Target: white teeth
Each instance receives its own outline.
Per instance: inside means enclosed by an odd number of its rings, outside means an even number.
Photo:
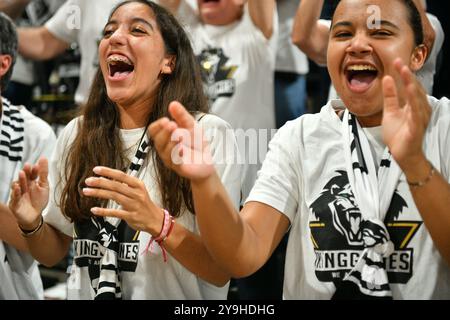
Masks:
[[[372,71],[377,71],[377,69],[372,66],[368,65],[352,65],[347,68],[348,71],[367,71],[365,70]]]
[[[120,61],[121,62],[125,63],[129,65],[133,65],[133,63],[127,58],[123,56],[119,55],[112,55],[107,58],[107,63],[111,64],[115,64],[115,63]]]

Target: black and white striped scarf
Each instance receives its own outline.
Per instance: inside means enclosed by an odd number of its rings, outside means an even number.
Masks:
[[[117,229],[122,219],[112,217],[107,217],[103,219],[96,219],[100,225],[97,241],[106,249],[100,262],[100,271],[96,291],[95,300],[122,299],[122,295],[120,273],[118,266],[118,258],[120,246]],[[127,174],[134,177],[137,177],[145,160],[150,148],[148,135],[145,130],[136,153],[128,169]],[[113,201],[109,201],[108,208],[117,209],[121,207]]]
[[[24,139],[25,130],[24,129],[24,119],[18,107],[10,104],[8,100],[4,98],[1,98],[2,108],[0,123],[0,175],[1,179],[0,188],[0,201],[6,204],[10,190],[10,182],[17,178],[16,175],[23,165]]]
[[[378,298],[391,299],[392,295],[383,259],[388,257],[392,254],[394,247],[383,221],[389,208],[394,193],[397,187],[401,171],[398,165],[392,157],[387,147],[384,151],[378,172],[378,176],[369,143],[355,116],[351,114],[346,109],[342,123],[342,130],[346,169],[350,185],[362,216],[362,221],[361,225],[364,244],[364,249],[356,265],[346,276],[337,289],[333,298],[337,299],[344,298]]]

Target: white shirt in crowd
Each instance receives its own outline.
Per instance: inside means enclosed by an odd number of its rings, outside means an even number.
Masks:
[[[291,225],[286,254],[283,295],[285,299],[330,299],[335,291],[335,281],[340,280],[357,262],[363,248],[360,228],[361,214],[355,202],[347,177],[343,149],[341,121],[334,110],[343,108],[341,100],[332,100],[318,114],[306,115],[288,123],[280,129],[270,144],[270,148],[255,185],[247,201],[255,201],[267,204],[285,214]],[[384,221],[396,250],[385,262],[394,299],[448,299],[450,295],[450,268],[439,253],[416,207],[403,173]],[[429,101],[433,111],[424,141],[425,156],[450,184],[450,101],[445,98],[438,100],[429,96]],[[379,147],[381,133],[364,131],[373,147],[372,151],[378,153],[384,149]]]
[[[166,264],[163,260],[163,256],[158,244],[153,246],[154,252],[142,254],[150,239],[150,234],[132,229],[124,221],[118,227],[121,246],[119,254],[119,265],[121,269],[123,299],[178,299],[182,300],[199,299],[227,299],[228,285],[220,288],[204,281],[183,267],[176,259],[169,255]],[[74,238],[74,263],[68,283],[68,299],[94,299],[94,293],[91,282],[95,284],[98,279],[99,269],[88,265],[88,260],[93,259],[99,261],[101,252],[105,249],[96,240],[98,231],[91,220],[75,225],[63,216],[57,204],[61,193],[61,184],[57,184],[60,179],[64,169],[64,160],[69,146],[77,134],[77,126],[81,119],[77,118],[68,124],[59,137],[55,151],[50,162],[49,171],[49,179],[52,192],[49,204],[44,213],[44,220],[66,235]],[[214,162],[218,164],[216,168],[236,208],[239,203],[240,169],[234,158],[238,152],[235,138],[230,126],[218,117],[211,115],[206,115],[200,121],[210,142]],[[155,204],[162,208],[161,198],[157,184],[155,168],[149,161],[145,162],[139,177],[145,184],[152,200]],[[143,129],[120,130],[125,149],[132,151],[127,153],[127,158],[131,161],[144,131]],[[200,234],[195,216],[185,209],[183,215],[176,219],[176,223],[183,226],[193,233]]]

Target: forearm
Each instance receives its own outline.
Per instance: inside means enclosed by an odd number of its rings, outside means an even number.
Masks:
[[[68,48],[69,44],[51,34],[45,27],[40,27],[38,28],[18,28],[19,46],[19,53],[26,58],[37,60],[45,60],[53,58],[62,53]]]
[[[171,234],[164,242],[164,246],[171,255],[174,258],[181,263],[184,267],[204,280],[219,287],[224,286],[230,279],[230,275],[223,270],[219,266],[212,258],[202,241],[201,237],[191,232],[176,222]]]
[[[246,276],[257,270],[265,261],[265,257],[260,257],[258,249],[260,242],[256,234],[244,220],[242,219],[230,200],[227,193],[218,176],[215,174],[204,181],[191,183],[197,219],[202,237],[204,243],[215,260],[228,272],[235,278]]]
[[[30,1],[31,0],[0,0],[0,12],[4,12],[6,14],[14,20],[18,18],[22,13],[23,11]]]
[[[326,64],[326,53],[328,42],[329,31],[327,27],[319,23],[321,13],[324,2],[324,0],[302,0],[300,3],[295,16],[291,38],[293,43],[311,59],[319,64]]]
[[[431,236],[436,246],[443,257],[450,266],[450,215],[448,211],[450,207],[450,185],[436,169],[434,174],[426,184],[420,187],[410,187],[416,205]],[[424,157],[409,169],[404,170],[407,180],[411,182],[423,181],[430,175],[430,164]]]
[[[51,226],[44,222],[42,228],[32,236],[25,238],[31,255],[38,261],[44,265],[50,267],[58,263],[67,255],[72,239],[58,231]]]
[[[164,7],[165,8],[174,15],[176,15],[177,12],[179,7],[182,0],[157,0],[157,3]]]
[[[274,24],[273,18],[274,14],[275,6],[276,5],[274,0],[248,0],[249,13],[251,18],[253,22],[262,32],[267,39],[270,39],[273,33],[273,22]]]
[[[3,204],[0,203],[0,239],[5,242],[19,250],[26,252],[29,251],[26,240],[22,236],[16,220],[9,208]]]

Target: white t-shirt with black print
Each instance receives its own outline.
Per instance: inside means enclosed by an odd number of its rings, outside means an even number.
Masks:
[[[270,148],[255,185],[247,201],[255,201],[264,203],[280,211],[289,219],[291,226],[286,255],[283,299],[330,299],[335,291],[335,285],[357,262],[363,248],[361,229],[361,214],[355,202],[346,172],[341,129],[341,121],[334,109],[344,108],[340,100],[332,100],[316,115],[305,115],[288,123],[280,129],[270,144]],[[394,299],[450,299],[450,269],[437,250],[410,193],[404,174],[402,174],[384,223],[395,246],[395,251],[385,262]],[[440,100],[428,97],[433,111],[424,142],[424,149],[426,156],[449,183],[450,181],[450,101],[445,98]],[[372,144],[377,139],[371,139]]]
[[[19,172],[26,163],[35,164],[41,156],[49,157],[53,150],[56,140],[55,134],[49,125],[39,118],[30,113],[24,106],[13,106],[5,98],[1,98],[3,105],[0,122],[0,203],[7,204],[9,200],[12,181],[17,180]],[[20,251],[0,240],[0,300],[7,299],[43,299],[43,288],[37,264],[29,254]]]
[[[89,95],[89,91],[98,66],[98,47],[99,43],[102,38],[102,31],[112,10],[122,0],[103,0],[99,1],[85,0],[69,0],[64,3],[50,20],[44,26],[56,37],[68,43],[78,43],[81,52],[80,73],[79,85],[76,91],[75,98],[75,103],[85,103]]]
[[[142,254],[150,239],[150,234],[134,230],[123,221],[118,228],[120,246],[119,255],[119,264],[123,299],[227,299],[228,284],[220,288],[204,281],[186,269],[174,258],[168,254],[167,264],[164,262],[162,252],[156,242],[153,247],[153,253]],[[60,199],[61,191],[61,185],[57,185],[63,170],[63,163],[68,148],[76,136],[80,117],[69,123],[58,139],[57,146],[50,163],[49,172],[50,187],[52,191],[49,204],[44,213],[44,220],[66,235],[74,238],[74,262],[78,268],[72,268],[73,271],[68,280],[68,299],[93,299],[95,295],[93,288],[99,277],[99,263],[93,265],[92,260],[100,262],[100,252],[105,249],[96,241],[98,230],[92,220],[75,224],[69,222],[62,214],[55,199]],[[237,209],[239,204],[240,166],[236,165],[237,148],[236,141],[230,126],[218,117],[211,115],[205,115],[199,122],[203,127],[206,136],[209,141],[217,171]],[[155,168],[150,161],[145,162],[139,176],[146,186],[152,201],[161,208],[161,196],[157,185]],[[131,161],[137,148],[144,129],[120,130],[120,134],[124,143],[125,151]],[[181,225],[193,233],[199,234],[198,226],[194,215],[186,210],[181,217],[176,219],[176,223]]]
[[[231,24],[224,26],[216,26],[204,24],[199,20],[198,13],[183,0],[178,11],[178,16],[185,25],[202,71],[204,87],[210,102],[212,112],[228,122],[235,129],[240,129],[236,133],[241,153],[248,165],[244,168],[243,177],[243,199],[244,201],[255,181],[257,172],[265,156],[267,149],[267,144],[275,127],[274,90],[274,76],[278,27],[278,16],[274,12],[274,31],[272,37],[268,40],[254,24],[249,14],[247,5],[244,9],[244,13],[241,19]],[[250,129],[264,129],[264,131],[247,131]],[[251,139],[255,134],[260,140]]]

